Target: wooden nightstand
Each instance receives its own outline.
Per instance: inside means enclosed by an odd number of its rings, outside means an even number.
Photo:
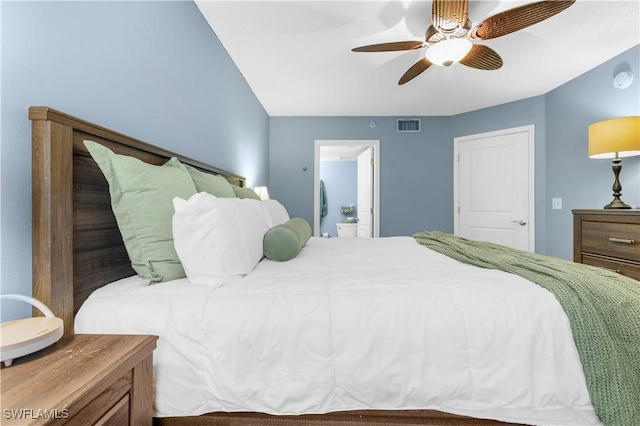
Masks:
[[[640,210],[608,210],[573,210],[574,224],[574,261],[613,270],[623,275],[640,280]]]
[[[1,391],[1,424],[6,425],[36,425],[55,424],[78,425],[151,425],[154,396],[153,383],[152,353],[156,346],[157,336],[125,335],[92,335],[86,334],[66,338],[44,350],[15,360],[12,366],[3,368],[0,373]]]

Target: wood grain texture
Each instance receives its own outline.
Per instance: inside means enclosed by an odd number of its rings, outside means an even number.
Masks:
[[[73,334],[73,319],[84,300],[96,289],[106,284],[135,274],[131,266],[122,238],[112,211],[108,183],[84,146],[83,141],[88,139],[103,144],[119,154],[132,156],[154,165],[162,165],[172,156],[205,172],[223,175],[232,185],[245,186],[243,177],[155,146],[47,107],[30,107],[29,114],[32,124],[33,284],[33,296],[48,305],[55,315],[63,319],[66,337]],[[34,309],[34,314],[41,314]]]
[[[1,410],[31,410],[35,413],[41,410],[58,413],[62,418],[57,419],[58,424],[64,421],[80,425],[92,424],[102,417],[126,395],[135,392],[148,395],[153,392],[151,374],[152,353],[156,346],[157,336],[109,335],[76,335],[64,339],[44,350],[28,356],[16,359],[11,367],[2,369]],[[131,414],[139,420],[136,425],[151,424],[152,399],[147,396],[130,409],[139,411]],[[27,417],[22,419],[3,419],[3,424],[48,424],[52,422]]]
[[[516,425],[516,424],[483,419],[477,419],[445,413],[433,410],[411,410],[395,411],[373,410],[360,410],[358,411],[337,412],[317,415],[279,416],[257,413],[213,413],[198,417],[182,418],[154,418],[154,426],[343,426],[416,425],[439,426],[483,426]]]
[[[65,334],[69,334],[69,325],[73,320],[73,288],[70,284],[73,279],[72,265],[73,261],[73,228],[72,143],[73,129],[60,123],[39,121],[32,123],[32,231],[33,257],[32,261],[33,275],[33,296],[47,305],[65,323]],[[34,308],[34,315],[43,315]]]
[[[148,423],[148,419],[152,418],[155,398],[153,387],[148,385],[153,382],[153,366],[151,357],[147,357],[135,366],[133,370],[133,379],[130,402],[131,422],[134,425]]]
[[[575,262],[606,268],[640,281],[640,210],[607,210],[601,209],[583,210],[575,209],[573,213],[574,242],[573,247],[573,258]]]
[[[94,426],[115,426],[145,424],[143,423],[136,423],[131,420],[129,415],[130,411],[129,397],[126,395],[100,419],[96,422]]]
[[[75,413],[73,415],[65,425],[68,426],[81,426],[92,425],[98,422],[101,418],[106,417],[105,409],[109,407],[114,407],[120,401],[124,399],[129,399],[129,394],[132,384],[132,372],[127,373],[118,379],[118,380],[88,404]],[[121,424],[127,424],[126,422]]]
[[[629,223],[595,222],[595,221],[584,220],[582,226],[582,251],[591,253],[595,253],[607,256],[614,257],[635,262],[640,262],[640,226]]]

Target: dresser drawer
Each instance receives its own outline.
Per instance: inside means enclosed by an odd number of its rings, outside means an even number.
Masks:
[[[599,256],[591,255],[583,253],[582,258],[582,263],[611,270],[625,276],[639,280],[640,280],[640,264],[633,264],[615,260],[616,259],[604,258]]]
[[[582,252],[614,257],[635,262],[640,262],[640,226],[631,223],[598,222],[586,220],[582,222]]]

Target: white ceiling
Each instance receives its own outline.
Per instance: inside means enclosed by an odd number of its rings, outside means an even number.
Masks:
[[[197,5],[270,116],[448,116],[543,94],[640,43],[640,1],[580,0],[563,12],[531,27],[496,39],[478,42],[495,49],[503,57],[504,67],[495,71],[482,71],[455,64],[448,68],[434,66],[403,86],[396,84],[401,75],[425,54],[423,49],[405,52],[363,53],[350,52],[353,47],[390,41],[424,40],[424,32],[431,22],[431,1],[246,1],[196,0]],[[469,17],[475,23],[498,12],[531,2],[527,1],[470,0]]]

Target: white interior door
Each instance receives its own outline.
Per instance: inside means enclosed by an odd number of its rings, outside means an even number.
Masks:
[[[533,158],[534,130],[533,126],[525,127],[481,134],[455,139],[455,168],[457,172],[457,216],[455,233],[466,238],[492,242],[523,250],[534,252],[534,167]]]
[[[373,148],[369,147],[357,156],[357,237],[363,237],[368,238],[372,237],[373,194]]]

